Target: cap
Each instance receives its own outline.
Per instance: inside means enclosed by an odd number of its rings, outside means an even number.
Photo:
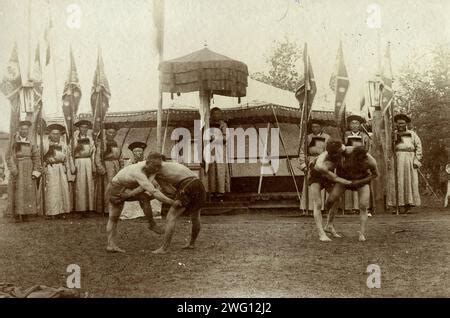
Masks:
[[[92,129],[92,123],[88,120],[81,120],[77,121],[74,125],[77,127],[83,126],[84,125],[88,126],[89,129]]]
[[[394,121],[397,122],[399,120],[405,120],[406,123],[410,123],[411,121],[410,117],[405,114],[398,114],[394,116]]]
[[[32,123],[30,121],[26,120],[22,121],[19,122],[19,127],[22,126],[28,126],[28,127],[32,126]]]
[[[128,147],[128,149],[132,151],[137,148],[141,148],[144,149],[148,146],[145,143],[141,142],[135,142],[131,143]]]
[[[362,116],[356,115],[351,115],[347,117],[347,123],[351,123],[350,122],[355,120],[359,122],[359,123],[363,123],[365,122],[364,118],[360,117]]]
[[[47,126],[47,132],[49,132],[49,133],[54,130],[58,130],[61,134],[64,134],[66,130],[64,126],[59,124],[51,124]]]

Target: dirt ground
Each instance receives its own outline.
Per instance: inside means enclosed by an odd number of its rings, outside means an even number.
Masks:
[[[186,217],[179,221],[170,253],[161,256],[149,253],[160,245],[162,238],[148,230],[142,220],[122,221],[119,225],[121,247],[127,250],[127,254],[109,254],[105,252],[105,231],[106,219],[101,217],[67,220],[35,220],[22,224],[11,223],[6,219],[0,220],[0,282],[8,282],[24,287],[40,284],[56,287],[65,286],[68,264],[78,264],[81,268],[81,288],[93,297],[450,297],[450,210],[423,208],[412,215],[404,216],[382,215],[369,219],[368,240],[363,243],[357,242],[358,216],[339,216],[336,221],[336,228],[346,236],[326,244],[318,241],[312,218],[299,216],[289,211],[275,211],[236,215],[206,216],[202,218],[203,225],[196,249],[192,251],[180,250],[189,234],[189,221]],[[378,264],[381,269],[381,289],[369,289],[366,285],[367,275],[366,270],[369,264]]]

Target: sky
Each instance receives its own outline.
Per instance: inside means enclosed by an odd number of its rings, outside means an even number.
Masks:
[[[379,32],[382,50],[390,40],[394,78],[404,63],[413,63],[423,67],[427,62],[430,50],[436,45],[450,42],[450,23],[446,17],[450,11],[450,1],[444,0],[369,0],[200,0],[166,0],[165,21],[165,42],[164,59],[175,58],[203,48],[206,43],[211,50],[246,63],[250,73],[269,70],[266,61],[275,40],[282,40],[285,36],[302,46],[307,42],[318,88],[318,96],[328,96],[331,101],[334,97],[328,86],[330,76],[334,68],[339,39],[343,44],[344,56],[350,79],[350,87],[346,101],[350,110],[357,110],[365,82],[374,74],[377,68],[377,33]],[[54,27],[51,34],[52,52],[52,63],[44,69],[44,110],[47,115],[61,115],[61,96],[69,65],[69,47],[73,48],[83,95],[80,106],[80,112],[90,111],[89,98],[96,63],[98,47],[101,47],[107,76],[110,83],[111,92],[110,111],[143,110],[157,108],[158,68],[159,58],[156,49],[151,0],[32,0],[30,12],[28,8],[29,0],[0,0],[0,77],[3,77],[14,43],[18,44],[23,79],[27,76],[29,46],[33,53],[36,45],[40,41],[42,60],[44,55],[43,34],[48,18],[52,17]],[[381,29],[370,28],[367,22],[371,15],[367,10],[373,3],[379,6],[381,14]],[[9,126],[9,103],[1,94],[0,105],[3,115],[0,119],[0,131],[7,131]],[[81,12],[78,26],[70,23],[77,12]]]

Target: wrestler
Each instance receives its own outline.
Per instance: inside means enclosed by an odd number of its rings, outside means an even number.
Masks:
[[[151,173],[149,169],[149,162],[151,162],[151,157],[145,161],[140,162],[125,167],[116,174],[108,185],[107,192],[107,201],[109,205],[109,218],[107,226],[108,243],[107,248],[107,252],[126,252],[116,245],[117,230],[117,225],[124,206],[124,201],[139,201],[144,213],[148,220],[149,224],[149,229],[159,234],[163,234],[163,230],[158,226],[154,220],[150,200],[157,199],[162,202],[174,206],[181,205],[180,201],[171,199],[165,195],[155,187],[149,177]]]
[[[329,139],[326,144],[326,150],[319,155],[315,160],[310,163],[310,169],[309,182],[311,197],[310,199],[313,203],[314,217],[315,223],[319,233],[319,237],[320,241],[332,241],[326,234],[322,224],[322,215],[321,211],[322,205],[322,201],[321,190],[324,189],[328,192],[330,192],[335,184],[339,184],[343,186],[351,184],[351,181],[342,178],[333,172],[340,164],[342,160],[342,155],[346,148],[340,140]],[[328,229],[332,231],[332,224],[330,224]]]
[[[200,214],[201,208],[206,201],[206,192],[204,186],[195,173],[185,166],[175,162],[165,162],[162,155],[158,153],[150,153],[147,159],[147,163],[146,170],[153,175],[150,178],[154,177],[157,182],[160,186],[163,192],[171,194],[175,197],[178,204],[172,204],[167,216],[163,245],[152,253],[159,254],[166,253],[173,235],[177,218],[186,211],[191,220],[191,236],[188,244],[183,248],[193,249],[196,240],[200,231]]]
[[[336,237],[341,237],[336,231],[333,226],[334,214],[340,197],[346,190],[357,191],[358,195],[360,214],[360,222],[359,241],[365,241],[366,227],[368,216],[368,210],[370,202],[370,184],[371,180],[377,178],[379,174],[375,159],[362,147],[347,147],[343,153],[343,163],[337,166],[336,173],[339,177],[352,181],[350,185],[341,183],[336,183],[333,188],[325,204],[325,211],[329,211],[325,231],[330,233]]]

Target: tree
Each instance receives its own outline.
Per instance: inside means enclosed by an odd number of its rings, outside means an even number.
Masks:
[[[424,157],[423,162],[425,174],[430,176],[429,181],[434,187],[438,186],[439,180],[439,174],[443,166],[450,161],[450,127],[448,124],[450,121],[450,45],[446,44],[437,47],[430,53],[432,58],[429,66],[424,70],[417,70],[418,59],[409,62],[402,68],[399,78],[399,84],[400,88],[396,94],[396,112],[406,112],[411,116],[414,127],[422,141]]]
[[[295,43],[290,41],[286,36],[282,41],[276,40],[269,56],[266,56],[266,63],[269,67],[268,73],[258,72],[251,74],[250,77],[254,79],[279,88],[293,92],[295,92],[299,84],[302,77],[297,70],[298,61],[301,61],[302,55],[302,48]]]

